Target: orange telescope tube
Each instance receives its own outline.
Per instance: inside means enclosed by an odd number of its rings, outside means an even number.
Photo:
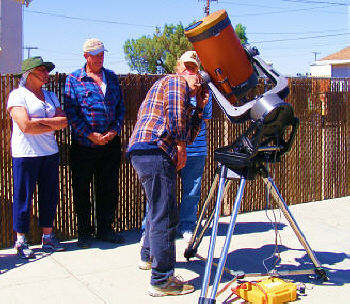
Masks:
[[[230,102],[235,103],[237,99],[242,97],[252,88],[256,86],[257,82],[257,77],[246,53],[232,26],[227,14],[225,10],[219,10],[202,19],[185,29],[185,35],[193,45],[204,69],[210,76],[212,81],[216,86],[225,96]]]

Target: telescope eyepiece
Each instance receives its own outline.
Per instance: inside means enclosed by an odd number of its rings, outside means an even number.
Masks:
[[[211,83],[211,79],[208,73],[204,71],[199,71],[199,73],[201,77],[201,84],[203,85],[207,85],[210,81]]]

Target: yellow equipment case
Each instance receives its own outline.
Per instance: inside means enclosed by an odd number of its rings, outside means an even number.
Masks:
[[[257,282],[248,282],[242,283],[236,287],[232,288],[232,291],[238,296],[253,304],[279,304],[288,302],[296,300],[297,296],[296,292],[297,288],[296,284],[291,282],[287,282],[279,278],[270,278]]]

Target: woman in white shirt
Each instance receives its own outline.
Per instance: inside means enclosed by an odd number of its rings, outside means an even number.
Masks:
[[[11,140],[11,145],[13,165],[13,182],[14,186],[13,207],[13,227],[18,236],[14,247],[21,258],[35,258],[34,252],[28,246],[25,235],[29,230],[29,221],[33,194],[36,184],[38,184],[39,224],[43,231],[42,246],[43,250],[60,251],[65,249],[57,240],[52,232],[53,223],[56,213],[56,208],[58,200],[58,170],[59,160],[58,147],[55,138],[55,131],[67,127],[66,117],[55,94],[42,88],[49,80],[49,72],[53,70],[55,66],[50,62],[44,62],[41,57],[32,57],[22,61],[22,75],[20,86],[9,94],[7,108],[11,116],[13,124],[13,130]]]

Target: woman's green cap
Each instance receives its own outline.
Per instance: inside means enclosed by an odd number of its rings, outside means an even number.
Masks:
[[[40,66],[44,66],[47,70],[49,72],[51,72],[55,67],[55,65],[51,62],[44,62],[43,59],[39,56],[35,56],[37,57],[31,57],[27,59],[22,62],[22,74],[32,69]]]

